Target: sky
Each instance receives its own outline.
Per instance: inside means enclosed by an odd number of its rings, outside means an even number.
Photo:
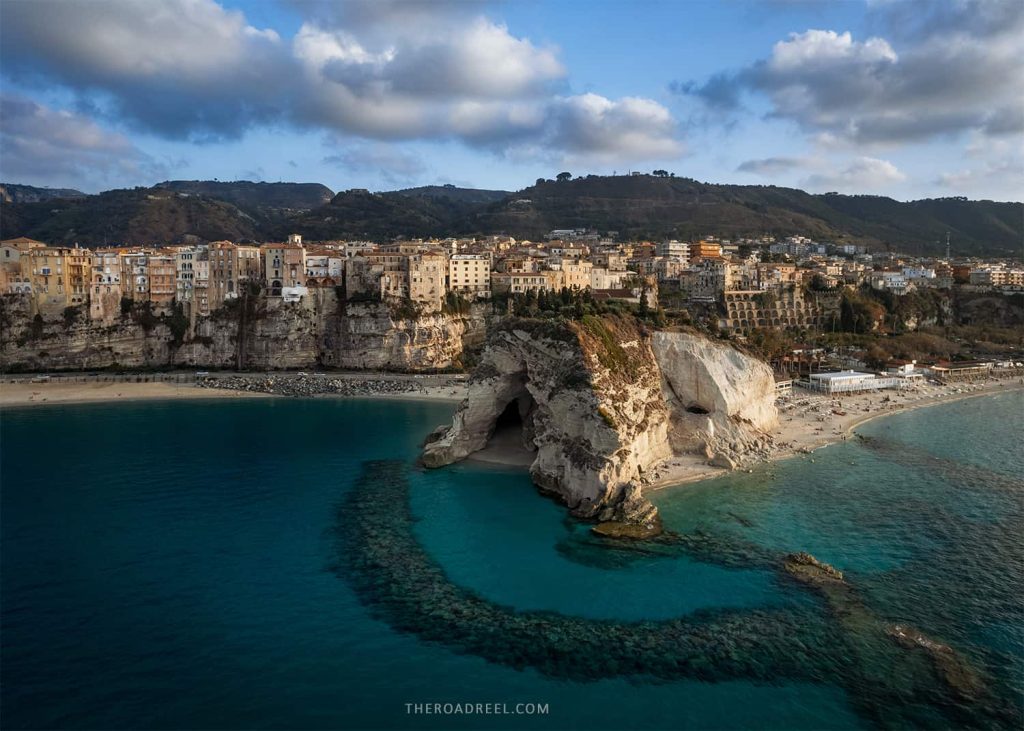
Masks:
[[[321,182],[336,191],[357,187],[380,191],[435,183],[515,191],[565,170],[575,175],[661,170],[708,182],[799,187],[808,191],[885,195],[902,200],[952,196],[1017,201],[1024,199],[1024,8],[1022,0],[730,0],[712,1],[512,0],[0,0],[0,181],[94,191],[181,179]]]

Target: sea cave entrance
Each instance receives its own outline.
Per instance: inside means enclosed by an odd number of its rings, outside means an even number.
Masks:
[[[486,447],[473,455],[474,459],[505,464],[528,466],[533,462],[536,450],[533,440],[534,431],[533,418],[537,404],[529,393],[523,390],[520,394],[510,400],[496,418]]]

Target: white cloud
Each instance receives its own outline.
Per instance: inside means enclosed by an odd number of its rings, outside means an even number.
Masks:
[[[630,97],[615,101],[593,93],[558,99],[549,110],[551,145],[554,149],[566,151],[569,159],[595,160],[605,162],[673,159],[683,154],[683,147],[676,137],[676,123],[665,107],[650,99]]]
[[[211,0],[174,0],[157,3],[126,0],[100,0],[96,2],[13,2],[0,5],[0,55],[5,73],[28,84],[40,78],[57,81],[93,102],[98,95],[102,108],[110,107],[116,117],[168,137],[211,136],[238,136],[251,125],[279,116],[287,87],[288,60],[276,32],[250,27],[240,11],[228,11]]]
[[[0,99],[0,179],[49,184],[57,180],[62,185],[92,189],[100,181],[124,179],[147,182],[165,175],[166,169],[137,148],[124,136],[104,130],[92,120],[65,110],[54,110],[27,99],[4,95]]]
[[[737,167],[736,171],[771,177],[802,168],[807,167],[809,162],[806,158],[781,156],[767,158],[746,160]]]
[[[328,164],[336,165],[350,171],[377,175],[383,180],[393,185],[408,184],[421,178],[427,173],[427,167],[419,157],[390,145],[376,143],[350,145],[337,152],[327,156],[322,161]]]
[[[573,155],[599,159],[660,158],[676,156],[681,148],[669,110],[652,100],[630,97],[614,100],[595,94],[568,94],[567,72],[553,47],[541,47],[483,16],[480,3],[389,0],[337,3],[294,2],[306,18],[293,39],[282,40],[275,31],[251,26],[241,11],[225,9],[213,0],[166,0],[158,4],[121,0],[98,0],[88,3],[57,0],[45,3],[3,3],[0,46],[5,72],[27,87],[40,80],[56,82],[77,95],[80,104],[108,112],[115,120],[170,138],[204,140],[242,136],[250,127],[280,124],[320,129],[370,140],[454,140],[502,154]],[[52,21],[55,8],[62,22]]]
[[[1024,64],[1024,3],[993,0],[960,0],[943,3],[899,3],[876,5],[869,9],[869,20],[886,29],[897,41],[877,36],[858,41],[850,32],[815,29],[795,34],[775,44],[769,57],[732,74],[715,74],[702,85],[678,81],[671,86],[677,92],[696,96],[717,109],[736,109],[743,93],[765,94],[771,102],[773,117],[791,120],[812,135],[818,135],[835,145],[868,147],[922,141],[974,130],[994,136],[1024,132]]]
[[[967,190],[972,191],[976,196],[1004,200],[1024,200],[1024,155],[1018,153],[1006,158],[981,162],[972,166],[949,172],[940,173],[934,181],[935,185],[945,191],[960,194]]]
[[[905,181],[907,177],[892,163],[882,159],[867,157],[857,157],[844,168],[825,171],[811,175],[803,181],[802,185],[813,192],[831,191],[857,193],[879,192],[894,184]]]

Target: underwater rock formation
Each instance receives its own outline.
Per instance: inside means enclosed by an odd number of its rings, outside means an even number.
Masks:
[[[793,579],[792,591],[812,590],[825,596],[824,607],[814,602],[796,602],[786,608],[704,610],[670,620],[634,622],[590,619],[547,611],[528,611],[498,604],[454,583],[415,539],[405,464],[393,461],[365,462],[363,473],[337,506],[334,534],[337,555],[332,570],[347,580],[370,611],[397,631],[516,669],[530,668],[550,676],[585,682],[623,676],[663,682],[690,677],[707,682],[746,680],[762,684],[795,681],[833,684],[844,689],[854,709],[873,726],[899,728],[1020,728],[1020,712],[989,691],[981,675],[962,655],[914,630],[884,621],[866,606],[842,573],[807,554],[779,555],[755,545],[706,534],[663,534],[649,541],[629,542],[606,541],[590,533],[562,553],[587,554],[589,541],[608,544],[590,552],[603,556],[640,553],[646,560],[680,555],[733,568],[771,568]]]

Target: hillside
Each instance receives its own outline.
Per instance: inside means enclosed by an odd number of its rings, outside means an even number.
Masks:
[[[289,232],[296,232],[311,240],[321,240],[345,238],[375,240],[387,240],[396,237],[418,237],[445,236],[460,231],[460,222],[480,207],[478,204],[463,202],[443,196],[409,195],[404,192],[372,193],[356,191],[347,191],[338,194],[325,206],[277,223],[274,235],[278,239]]]
[[[65,198],[81,198],[88,195],[75,189],[57,188],[43,188],[25,185],[4,183],[0,183],[0,201],[11,203],[28,203]]]
[[[154,187],[192,195],[197,195],[229,202],[242,209],[252,212],[269,209],[308,210],[327,204],[335,195],[330,189],[320,183],[275,183],[240,181],[223,182],[217,181],[190,181],[178,180],[159,183]]]
[[[513,194],[508,191],[465,188],[460,188],[450,184],[438,186],[425,186],[394,191],[387,194],[409,197],[422,197],[448,200],[459,203],[476,204],[487,204],[500,201]]]
[[[710,234],[737,236],[801,234],[835,242],[863,243],[871,247],[937,253],[944,250],[945,232],[949,231],[956,252],[1001,255],[1020,254],[1024,235],[1024,204],[956,199],[936,199],[904,203],[878,196],[812,195],[800,190],[770,186],[713,185],[683,178],[645,176],[587,177],[569,181],[545,181],[525,189],[506,200],[478,212],[462,225],[471,229],[508,232],[520,236],[537,237],[554,228],[590,227],[602,232],[617,231],[623,238],[690,238]]]
[[[0,203],[0,235],[6,238],[26,236],[56,243],[77,241],[89,245],[118,241],[159,244],[176,242],[183,237],[278,240],[295,231],[310,240],[353,238],[383,241],[394,238],[503,233],[536,240],[554,228],[587,228],[629,239],[692,238],[713,234],[732,237],[799,234],[830,242],[864,244],[873,249],[893,249],[915,254],[941,254],[949,231],[954,255],[1019,256],[1024,250],[1024,204],[947,198],[902,202],[880,196],[812,195],[800,190],[770,186],[713,185],[683,178],[636,175],[632,176],[589,176],[567,181],[544,181],[515,193],[435,185],[381,193],[352,190],[335,195],[319,184],[188,181],[168,181],[150,189],[117,190],[83,198]]]
[[[31,203],[0,203],[0,238],[7,239],[23,235],[49,243],[64,244],[79,243],[88,247],[111,243],[158,245],[180,242],[187,235],[206,240],[227,240],[262,239],[262,229],[267,227],[228,202],[204,197],[180,194],[155,188],[151,189],[115,190],[80,199],[64,199]]]

